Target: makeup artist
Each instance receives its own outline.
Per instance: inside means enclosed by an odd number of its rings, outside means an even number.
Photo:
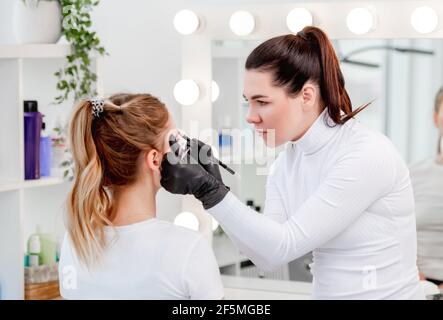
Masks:
[[[316,27],[306,27],[296,35],[286,35],[273,38],[259,45],[248,57],[245,65],[244,96],[250,104],[247,119],[262,136],[267,145],[272,147],[287,143],[286,148],[273,164],[267,182],[264,214],[258,214],[246,206],[224,185],[217,165],[176,163],[173,152],[163,159],[161,184],[168,191],[179,194],[192,194],[201,201],[204,207],[220,224],[240,250],[262,269],[271,270],[313,251],[314,261],[311,267],[313,278],[313,299],[424,299],[416,263],[416,248],[417,244],[413,194],[408,169],[388,138],[381,134],[366,128],[353,117],[366,106],[353,110],[336,54],[326,34]],[[275,140],[268,139],[270,130],[275,130]]]

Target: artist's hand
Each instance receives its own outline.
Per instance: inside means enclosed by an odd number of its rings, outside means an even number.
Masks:
[[[186,148],[189,150],[191,158],[197,162],[210,174],[223,183],[218,162],[218,161],[213,155],[211,146],[195,138],[191,139],[183,135],[183,140],[186,141]],[[176,139],[176,135],[171,135],[169,138],[169,143],[171,150],[176,151],[177,155],[180,148],[180,143]]]
[[[198,153],[199,157],[198,158],[198,163],[210,174],[223,183],[218,162],[213,155],[212,151],[211,146],[197,139],[191,139],[191,145],[197,145]]]
[[[205,161],[204,157],[200,159],[198,149],[199,143],[196,139],[191,140],[189,151],[183,156],[179,154],[177,145],[174,138],[170,139],[171,151],[165,154],[162,162],[161,177],[160,183],[167,191],[177,194],[192,194],[201,201],[205,209],[209,209],[219,203],[225,196],[229,190],[222,182],[220,172],[217,164],[210,161]],[[209,149],[206,154],[213,156]],[[205,144],[200,144],[203,149]],[[198,163],[201,160],[202,164]]]

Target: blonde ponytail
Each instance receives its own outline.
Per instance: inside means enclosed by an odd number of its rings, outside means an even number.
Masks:
[[[166,106],[158,99],[148,94],[118,94],[110,97],[103,106],[103,110],[98,117],[93,115],[93,107],[90,101],[81,102],[74,110],[71,118],[69,130],[69,142],[74,162],[74,182],[67,199],[67,227],[71,242],[76,252],[79,261],[89,267],[98,262],[101,255],[106,246],[103,226],[112,226],[113,215],[113,194],[117,187],[124,187],[135,183],[139,176],[138,160],[142,151],[148,151],[152,149],[161,150],[163,139],[162,134],[166,132],[169,116]]]
[[[69,194],[67,206],[68,212],[68,231],[72,242],[80,261],[87,265],[94,264],[105,246],[103,234],[100,230],[106,225],[110,225],[111,223],[107,215],[110,211],[112,202],[110,196],[103,186],[103,168],[95,146],[92,131],[92,123],[93,119],[91,103],[88,101],[80,103],[74,111],[70,125],[70,148],[74,159],[76,159],[74,169],[76,173],[72,189]]]

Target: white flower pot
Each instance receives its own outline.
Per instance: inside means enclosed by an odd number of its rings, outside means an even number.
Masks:
[[[13,25],[12,14],[15,0],[0,0],[0,44],[10,44],[15,43],[15,39],[12,30],[13,30],[12,25]]]
[[[21,44],[40,43],[56,43],[59,39],[61,34],[62,20],[61,7],[59,1],[31,0],[16,0],[14,5],[13,16],[14,25],[13,27],[16,41]]]

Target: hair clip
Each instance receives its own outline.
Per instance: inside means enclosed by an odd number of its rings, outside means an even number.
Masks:
[[[92,113],[94,117],[99,117],[100,115],[104,110],[104,104],[105,104],[104,100],[100,99],[93,99],[89,101],[92,105]]]

